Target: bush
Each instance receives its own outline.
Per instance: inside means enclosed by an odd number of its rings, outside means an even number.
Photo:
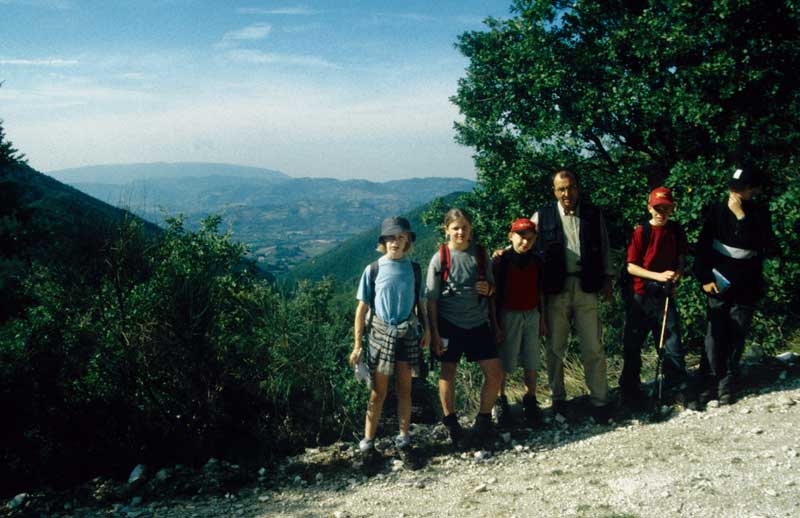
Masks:
[[[70,483],[103,472],[123,474],[136,462],[159,464],[202,461],[212,455],[263,463],[272,456],[315,442],[333,440],[352,430],[355,412],[363,412],[363,395],[344,368],[352,319],[331,305],[333,293],[331,281],[302,285],[292,297],[280,295],[243,260],[244,247],[218,231],[219,217],[208,218],[197,232],[186,231],[180,218],[173,219],[160,239],[151,239],[136,220],[126,220],[115,232],[97,237],[96,261],[69,269],[67,256],[60,267],[35,263],[23,281],[24,298],[29,302],[21,313],[0,326],[0,399],[13,417],[2,433],[0,477],[7,492],[40,482]]]

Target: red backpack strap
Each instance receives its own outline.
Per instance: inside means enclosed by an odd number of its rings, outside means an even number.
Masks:
[[[444,290],[447,281],[449,276],[449,272],[451,264],[451,258],[449,249],[446,243],[440,244],[439,253],[441,266],[443,269],[441,273],[442,275],[442,284],[441,289]]]

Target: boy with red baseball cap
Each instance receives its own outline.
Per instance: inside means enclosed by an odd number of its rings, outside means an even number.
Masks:
[[[500,426],[509,424],[510,411],[505,391],[505,377],[516,369],[520,359],[523,367],[526,392],[522,401],[526,423],[531,426],[536,425],[541,417],[536,395],[537,372],[540,364],[540,336],[545,334],[546,326],[544,316],[544,293],[542,289],[542,268],[540,258],[532,251],[537,235],[536,223],[527,218],[519,218],[512,223],[509,233],[511,249],[493,259],[493,271],[497,289],[495,297],[496,325],[496,339],[500,347],[499,351],[504,373],[499,397],[494,409],[495,416]]]
[[[627,272],[632,278],[633,293],[627,301],[625,325],[623,334],[624,364],[619,383],[623,405],[638,409],[645,400],[640,388],[641,350],[648,334],[652,332],[656,347],[660,337],[665,307],[666,313],[663,365],[666,384],[676,386],[686,380],[685,352],[680,341],[680,322],[674,298],[674,285],[682,278],[688,246],[684,232],[678,224],[670,219],[676,209],[671,190],[665,187],[657,187],[650,192],[647,209],[652,219],[636,227],[627,250]]]

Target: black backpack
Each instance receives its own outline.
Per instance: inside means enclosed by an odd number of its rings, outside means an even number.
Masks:
[[[633,296],[633,280],[627,269],[627,260],[624,256],[618,275],[618,284],[623,301],[627,302],[631,300]],[[641,224],[642,228],[642,240],[644,244],[644,251],[646,252],[650,245],[650,241],[652,234],[652,227],[648,220]],[[684,240],[684,233],[682,227],[676,222],[671,220],[667,222],[667,226],[672,227],[674,230],[679,243]],[[630,234],[632,239],[633,233]],[[629,238],[628,243],[631,243]]]

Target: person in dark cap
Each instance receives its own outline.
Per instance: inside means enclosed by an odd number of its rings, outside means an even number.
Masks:
[[[399,429],[399,434],[395,439],[395,446],[404,462],[413,462],[409,429],[411,410],[411,398],[412,376],[417,375],[423,348],[428,346],[430,336],[424,308],[420,303],[422,278],[420,266],[408,258],[416,237],[406,218],[393,216],[383,221],[377,247],[382,257],[367,266],[361,278],[357,295],[358,302],[354,325],[354,347],[349,358],[351,366],[356,367],[362,360],[362,341],[364,334],[368,331],[368,347],[366,360],[371,380],[371,391],[366,414],[364,437],[359,444],[359,448],[366,461],[375,461],[376,455],[374,441],[383,406],[388,390],[389,378],[394,375]],[[421,334],[419,320],[424,328]]]
[[[700,397],[701,403],[717,398],[720,404],[726,405],[735,402],[737,377],[745,339],[750,326],[755,306],[764,293],[763,262],[766,255],[774,250],[774,240],[769,209],[753,199],[760,192],[763,180],[761,172],[752,167],[741,166],[734,169],[730,175],[727,200],[710,205],[705,212],[704,221],[698,243],[694,271],[707,297],[708,309],[708,321],[705,342],[705,353],[702,359],[700,372],[703,385]]]

